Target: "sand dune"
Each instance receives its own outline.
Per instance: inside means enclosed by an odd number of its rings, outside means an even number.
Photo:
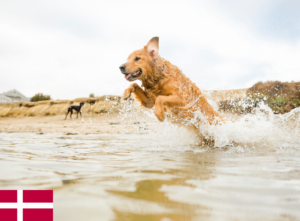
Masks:
[[[235,100],[240,98],[244,98],[246,95],[249,88],[244,88],[246,89],[242,89],[226,90],[215,90],[210,92],[211,99],[216,102],[227,100]]]
[[[108,95],[96,98],[80,98],[73,100],[40,101],[38,102],[24,102],[14,103],[0,104],[0,117],[31,116],[29,117],[36,116],[45,116],[66,115],[68,108],[72,105],[77,105],[81,102],[85,102],[85,104],[82,111],[86,113],[92,113],[96,114],[107,113],[117,113],[119,110],[120,96],[115,96]]]
[[[73,105],[77,105],[81,102],[85,102],[85,105],[83,107],[83,113],[96,114],[114,114],[119,113],[121,107],[120,106],[121,96],[106,95],[101,97],[93,98],[78,98],[74,100],[65,100],[30,102],[9,103],[5,104],[0,104],[0,117],[14,117],[19,116],[26,117],[41,116],[48,116],[65,115],[69,106]],[[207,92],[207,96],[211,99],[217,103],[222,100],[232,99],[236,99],[245,96],[245,94],[248,89],[242,89],[238,90],[224,90]]]

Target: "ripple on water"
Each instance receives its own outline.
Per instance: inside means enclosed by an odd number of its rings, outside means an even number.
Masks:
[[[55,220],[85,220],[88,213],[90,220],[126,220],[229,220],[300,220],[300,149],[296,121],[291,121],[296,112],[283,118],[262,114],[243,117],[239,120],[218,128],[208,127],[199,129],[205,134],[220,139],[219,145],[208,147],[199,142],[198,135],[182,127],[178,127],[167,123],[161,124],[145,133],[121,134],[81,134],[69,135],[57,133],[36,134],[32,133],[1,133],[0,152],[0,176],[1,189],[55,189]]]

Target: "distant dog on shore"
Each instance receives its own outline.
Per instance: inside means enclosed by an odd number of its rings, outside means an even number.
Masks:
[[[78,119],[78,113],[80,113],[81,118],[82,116],[82,107],[84,104],[84,102],[81,102],[79,106],[77,105],[73,105],[68,108],[68,111],[66,115],[65,120],[66,120],[69,113],[70,113],[70,118],[72,119],[73,110],[77,111],[77,118],[75,119]]]
[[[164,121],[165,117],[165,111],[172,113],[172,122],[185,124],[191,121],[195,116],[194,114],[197,110],[201,112],[205,119],[199,120],[198,124],[206,120],[210,124],[216,125],[225,120],[209,103],[198,87],[188,78],[183,74],[179,68],[159,56],[158,52],[159,48],[159,38],[154,36],[145,47],[130,54],[127,62],[119,67],[126,80],[130,81],[141,80],[143,89],[136,83],[131,84],[124,92],[123,97],[124,100],[128,99],[133,93],[136,99],[140,102],[142,106],[149,108],[155,107],[154,113],[159,121]],[[191,124],[196,126],[196,122]]]

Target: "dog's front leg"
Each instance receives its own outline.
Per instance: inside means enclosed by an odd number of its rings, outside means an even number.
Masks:
[[[152,108],[153,107],[155,103],[153,99],[148,98],[144,91],[138,84],[134,83],[135,84],[130,85],[130,87],[125,90],[123,94],[123,100],[124,100],[128,99],[131,95],[132,92],[135,96],[136,100],[138,100],[142,105],[143,106],[148,108]]]
[[[163,122],[165,118],[164,113],[164,108],[168,109],[169,110],[172,108],[170,107],[179,106],[183,104],[183,100],[180,96],[176,95],[164,96],[161,95],[157,97],[155,103],[155,108],[154,113],[159,121]]]

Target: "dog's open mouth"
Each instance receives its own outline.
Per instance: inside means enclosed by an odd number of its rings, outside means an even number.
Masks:
[[[143,70],[139,69],[137,71],[130,73],[125,73],[125,77],[127,80],[131,80],[138,77],[142,74],[142,71]]]

